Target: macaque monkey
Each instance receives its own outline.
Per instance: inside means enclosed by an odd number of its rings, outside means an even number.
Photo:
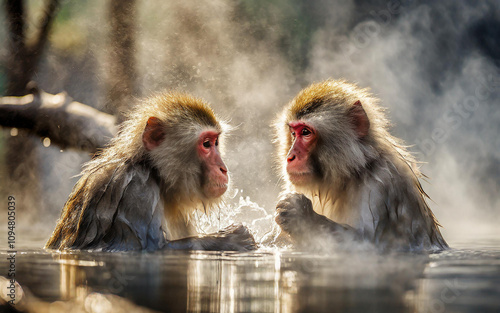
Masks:
[[[278,159],[285,182],[286,191],[277,205],[276,220],[282,231],[300,246],[324,248],[338,242],[369,241],[382,250],[398,250],[411,251],[444,249],[448,247],[439,230],[439,224],[426,202],[427,197],[418,179],[421,175],[413,158],[398,139],[390,135],[387,129],[388,123],[381,108],[377,105],[378,100],[365,90],[343,80],[329,80],[309,86],[301,91],[283,110],[275,124],[279,148]]]
[[[250,250],[256,248],[253,237],[245,226],[231,226],[217,233],[204,236],[197,236],[193,226],[189,221],[190,214],[197,208],[206,211],[218,205],[228,186],[228,171],[221,157],[219,147],[224,124],[219,123],[210,106],[202,100],[184,94],[166,93],[148,99],[132,110],[117,135],[106,148],[86,164],[81,175],[63,209],[62,214],[52,235],[44,247],[55,249],[83,249],[111,251],[173,249],[232,250]]]

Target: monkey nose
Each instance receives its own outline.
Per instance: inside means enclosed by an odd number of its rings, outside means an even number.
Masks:
[[[287,160],[288,163],[293,162],[291,161],[295,160],[296,156],[294,155],[292,155],[288,157]]]
[[[227,175],[227,169],[224,167],[220,167],[220,171],[221,171],[223,175]]]

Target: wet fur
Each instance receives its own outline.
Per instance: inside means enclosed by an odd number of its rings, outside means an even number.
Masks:
[[[194,227],[190,223],[189,218],[195,209],[200,209],[206,212],[217,206],[221,199],[208,199],[202,194],[203,167],[195,148],[199,133],[209,129],[221,133],[226,126],[218,121],[209,105],[201,100],[185,94],[173,93],[165,93],[145,100],[130,112],[127,119],[122,125],[118,134],[109,145],[84,166],[80,179],[76,184],[63,209],[61,216],[51,237],[47,243],[45,248],[62,249],[137,250],[152,250],[164,248],[168,241],[195,235]],[[142,135],[149,117],[157,117],[166,131],[164,140],[157,148],[147,152],[142,143]]]
[[[304,194],[312,200],[314,211],[337,223],[350,225],[363,238],[384,249],[394,248],[400,250],[438,250],[448,247],[439,230],[440,226],[426,202],[427,196],[423,190],[418,179],[421,175],[415,160],[400,140],[390,135],[387,129],[389,124],[382,109],[378,105],[378,100],[366,90],[343,80],[329,80],[309,86],[301,91],[285,108],[279,116],[275,123],[278,147],[277,159],[285,185],[285,192],[297,191]],[[286,169],[286,157],[293,141],[287,124],[296,120],[301,120],[311,124],[317,131],[319,137],[317,147],[311,156],[317,176],[316,182],[304,187],[296,187],[288,180]],[[359,99],[369,120],[370,127],[365,137],[358,137],[349,112]]]

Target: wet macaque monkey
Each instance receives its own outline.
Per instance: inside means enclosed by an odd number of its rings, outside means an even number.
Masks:
[[[358,241],[370,242],[382,250],[438,250],[446,248],[447,244],[439,231],[440,226],[426,202],[427,197],[419,181],[420,173],[413,158],[398,139],[390,135],[387,129],[388,123],[381,109],[377,104],[378,100],[365,90],[343,80],[329,80],[306,87],[286,106],[275,124],[279,146],[278,156],[287,189],[277,205],[276,220],[282,231],[288,234],[299,245],[322,248],[338,242],[350,243]]]
[[[195,209],[206,211],[218,205],[228,186],[228,171],[221,157],[219,145],[222,136],[223,124],[219,123],[211,108],[203,101],[185,94],[165,93],[148,99],[132,110],[117,135],[103,151],[86,164],[82,173],[63,209],[62,214],[52,235],[46,244],[46,248],[61,249],[85,249],[111,251],[169,249],[244,250],[254,249],[255,243],[253,237],[245,226],[231,226],[217,233],[198,237],[188,218]]]

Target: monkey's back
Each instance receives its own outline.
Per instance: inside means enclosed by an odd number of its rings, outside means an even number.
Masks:
[[[128,162],[110,162],[85,171],[81,179],[77,182],[64,207],[57,225],[51,237],[45,247],[53,249],[86,249],[112,251],[135,250],[153,250],[162,248],[165,244],[163,205],[160,198],[160,191],[155,173],[151,172],[148,167],[143,164],[132,164]]]
[[[381,158],[374,164],[369,176],[364,178],[363,198],[369,200],[361,205],[361,216],[359,226],[366,237],[383,250],[389,249],[419,251],[424,250],[431,251],[444,249],[448,247],[439,230],[439,224],[426,201],[427,196],[423,190],[417,177],[406,160],[399,158],[395,160]]]

